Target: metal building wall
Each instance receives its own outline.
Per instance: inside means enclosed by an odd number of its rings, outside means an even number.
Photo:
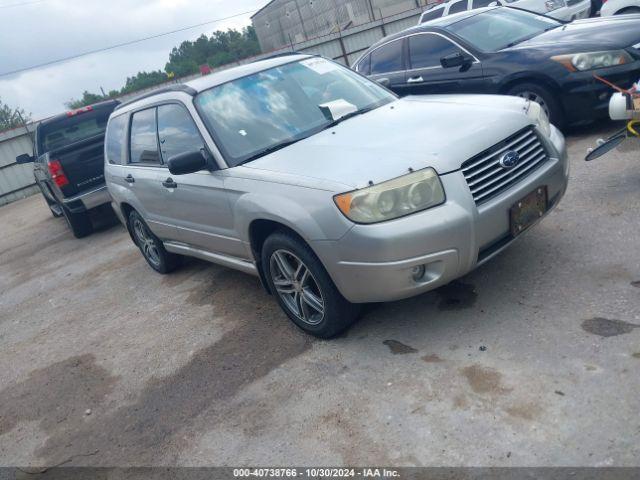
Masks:
[[[263,52],[268,52],[304,42],[374,21],[382,19],[426,5],[428,0],[273,0],[251,18]]]
[[[16,156],[25,153],[32,154],[32,148],[31,137],[25,128],[19,128],[0,133],[0,206],[39,192],[38,188],[35,184],[32,164],[24,164],[20,165],[15,162]],[[35,130],[35,125],[29,125],[29,131]]]

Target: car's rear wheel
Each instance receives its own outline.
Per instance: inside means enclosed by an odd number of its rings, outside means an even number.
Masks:
[[[93,233],[93,225],[88,212],[79,212],[77,213],[71,212],[66,206],[58,204],[65,218],[69,227],[76,238],[83,238]]]
[[[58,218],[64,215],[61,205],[49,199],[45,193],[43,188],[39,183],[38,186],[51,212],[54,217]]]
[[[352,324],[357,317],[360,307],[347,301],[339,292],[320,261],[309,247],[297,237],[286,232],[276,232],[267,238],[262,249],[262,264],[270,288],[284,312],[295,324],[306,332],[321,338],[330,338],[340,333]]]
[[[167,252],[161,240],[153,234],[138,212],[134,210],[130,212],[128,220],[130,231],[136,243],[148,264],[156,271],[163,274],[169,273],[177,268],[180,262],[180,256]]]
[[[559,129],[563,129],[565,125],[564,113],[554,95],[549,90],[544,87],[534,83],[520,83],[511,88],[507,93],[516,96],[538,103],[554,125]]]

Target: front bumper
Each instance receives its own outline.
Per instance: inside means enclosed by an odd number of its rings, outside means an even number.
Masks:
[[[64,205],[73,213],[80,213],[111,202],[111,198],[106,185],[101,186],[79,194],[72,197],[64,198],[63,201]]]
[[[574,124],[587,123],[594,120],[608,117],[608,107],[611,96],[614,92],[611,88],[593,77],[594,73],[622,88],[630,88],[640,77],[640,60],[624,65],[583,72],[575,72],[569,75],[563,85],[561,98],[566,115],[568,124]]]
[[[549,211],[555,207],[565,192],[568,180],[568,161],[562,133],[553,128],[552,141],[558,153],[522,180],[486,203],[476,206],[461,170],[440,177],[448,198],[443,205],[399,219],[372,225],[355,225],[341,240],[312,242],[313,248],[320,257],[339,290],[350,302],[359,303],[389,301],[410,297],[433,289],[464,275],[505,248],[516,239],[510,236],[509,209],[517,201],[538,187],[547,186],[549,202]],[[425,275],[417,281],[412,278],[412,268],[425,265]]]

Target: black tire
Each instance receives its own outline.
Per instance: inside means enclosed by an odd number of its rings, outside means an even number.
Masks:
[[[73,213],[69,210],[64,205],[60,205],[62,212],[69,227],[76,238],[83,238],[93,233],[93,226],[88,212]]]
[[[640,12],[640,7],[629,7],[616,12],[615,16],[616,15],[627,14],[639,14]]]
[[[43,187],[39,183],[38,186],[54,218],[58,218],[64,215],[61,204],[60,206],[57,202],[52,201],[45,195]]]
[[[261,260],[268,286],[276,298],[280,306],[290,319],[300,328],[311,335],[321,338],[331,338],[348,328],[357,318],[361,305],[349,303],[340,293],[322,264],[312,250],[298,237],[288,232],[280,231],[272,234],[267,238],[262,247]],[[299,275],[294,274],[287,278],[282,274],[281,263],[283,257],[292,271],[303,272]],[[318,300],[322,305],[322,314],[314,305],[319,305]],[[301,262],[306,271],[299,268]],[[285,290],[292,290],[286,293],[280,293]],[[292,282],[289,278],[296,278]],[[279,288],[275,287],[277,281]]]
[[[566,120],[563,110],[555,96],[546,88],[536,83],[519,83],[508,90],[507,95],[519,96],[540,103],[547,113],[552,124],[562,131],[566,125]]]
[[[128,222],[128,227],[131,235],[146,261],[153,269],[162,274],[166,274],[172,272],[180,265],[181,256],[166,251],[161,240],[153,234],[139,213],[134,210],[129,213]]]

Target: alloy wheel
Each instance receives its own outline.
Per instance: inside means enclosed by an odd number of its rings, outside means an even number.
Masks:
[[[525,90],[521,92],[517,93],[517,96],[531,101],[539,104],[544,112],[547,116],[547,118],[550,118],[550,111],[548,106],[543,97],[538,94],[534,92]]]
[[[325,308],[323,296],[317,282],[307,266],[302,261],[299,257],[287,250],[280,249],[273,252],[270,258],[270,271],[273,284],[280,298],[289,311],[301,321],[310,325],[317,325],[323,320]]]
[[[160,267],[161,262],[160,259],[160,255],[155,240],[151,235],[146,226],[140,219],[136,218],[133,223],[133,227],[136,238],[145,258],[155,266]]]

